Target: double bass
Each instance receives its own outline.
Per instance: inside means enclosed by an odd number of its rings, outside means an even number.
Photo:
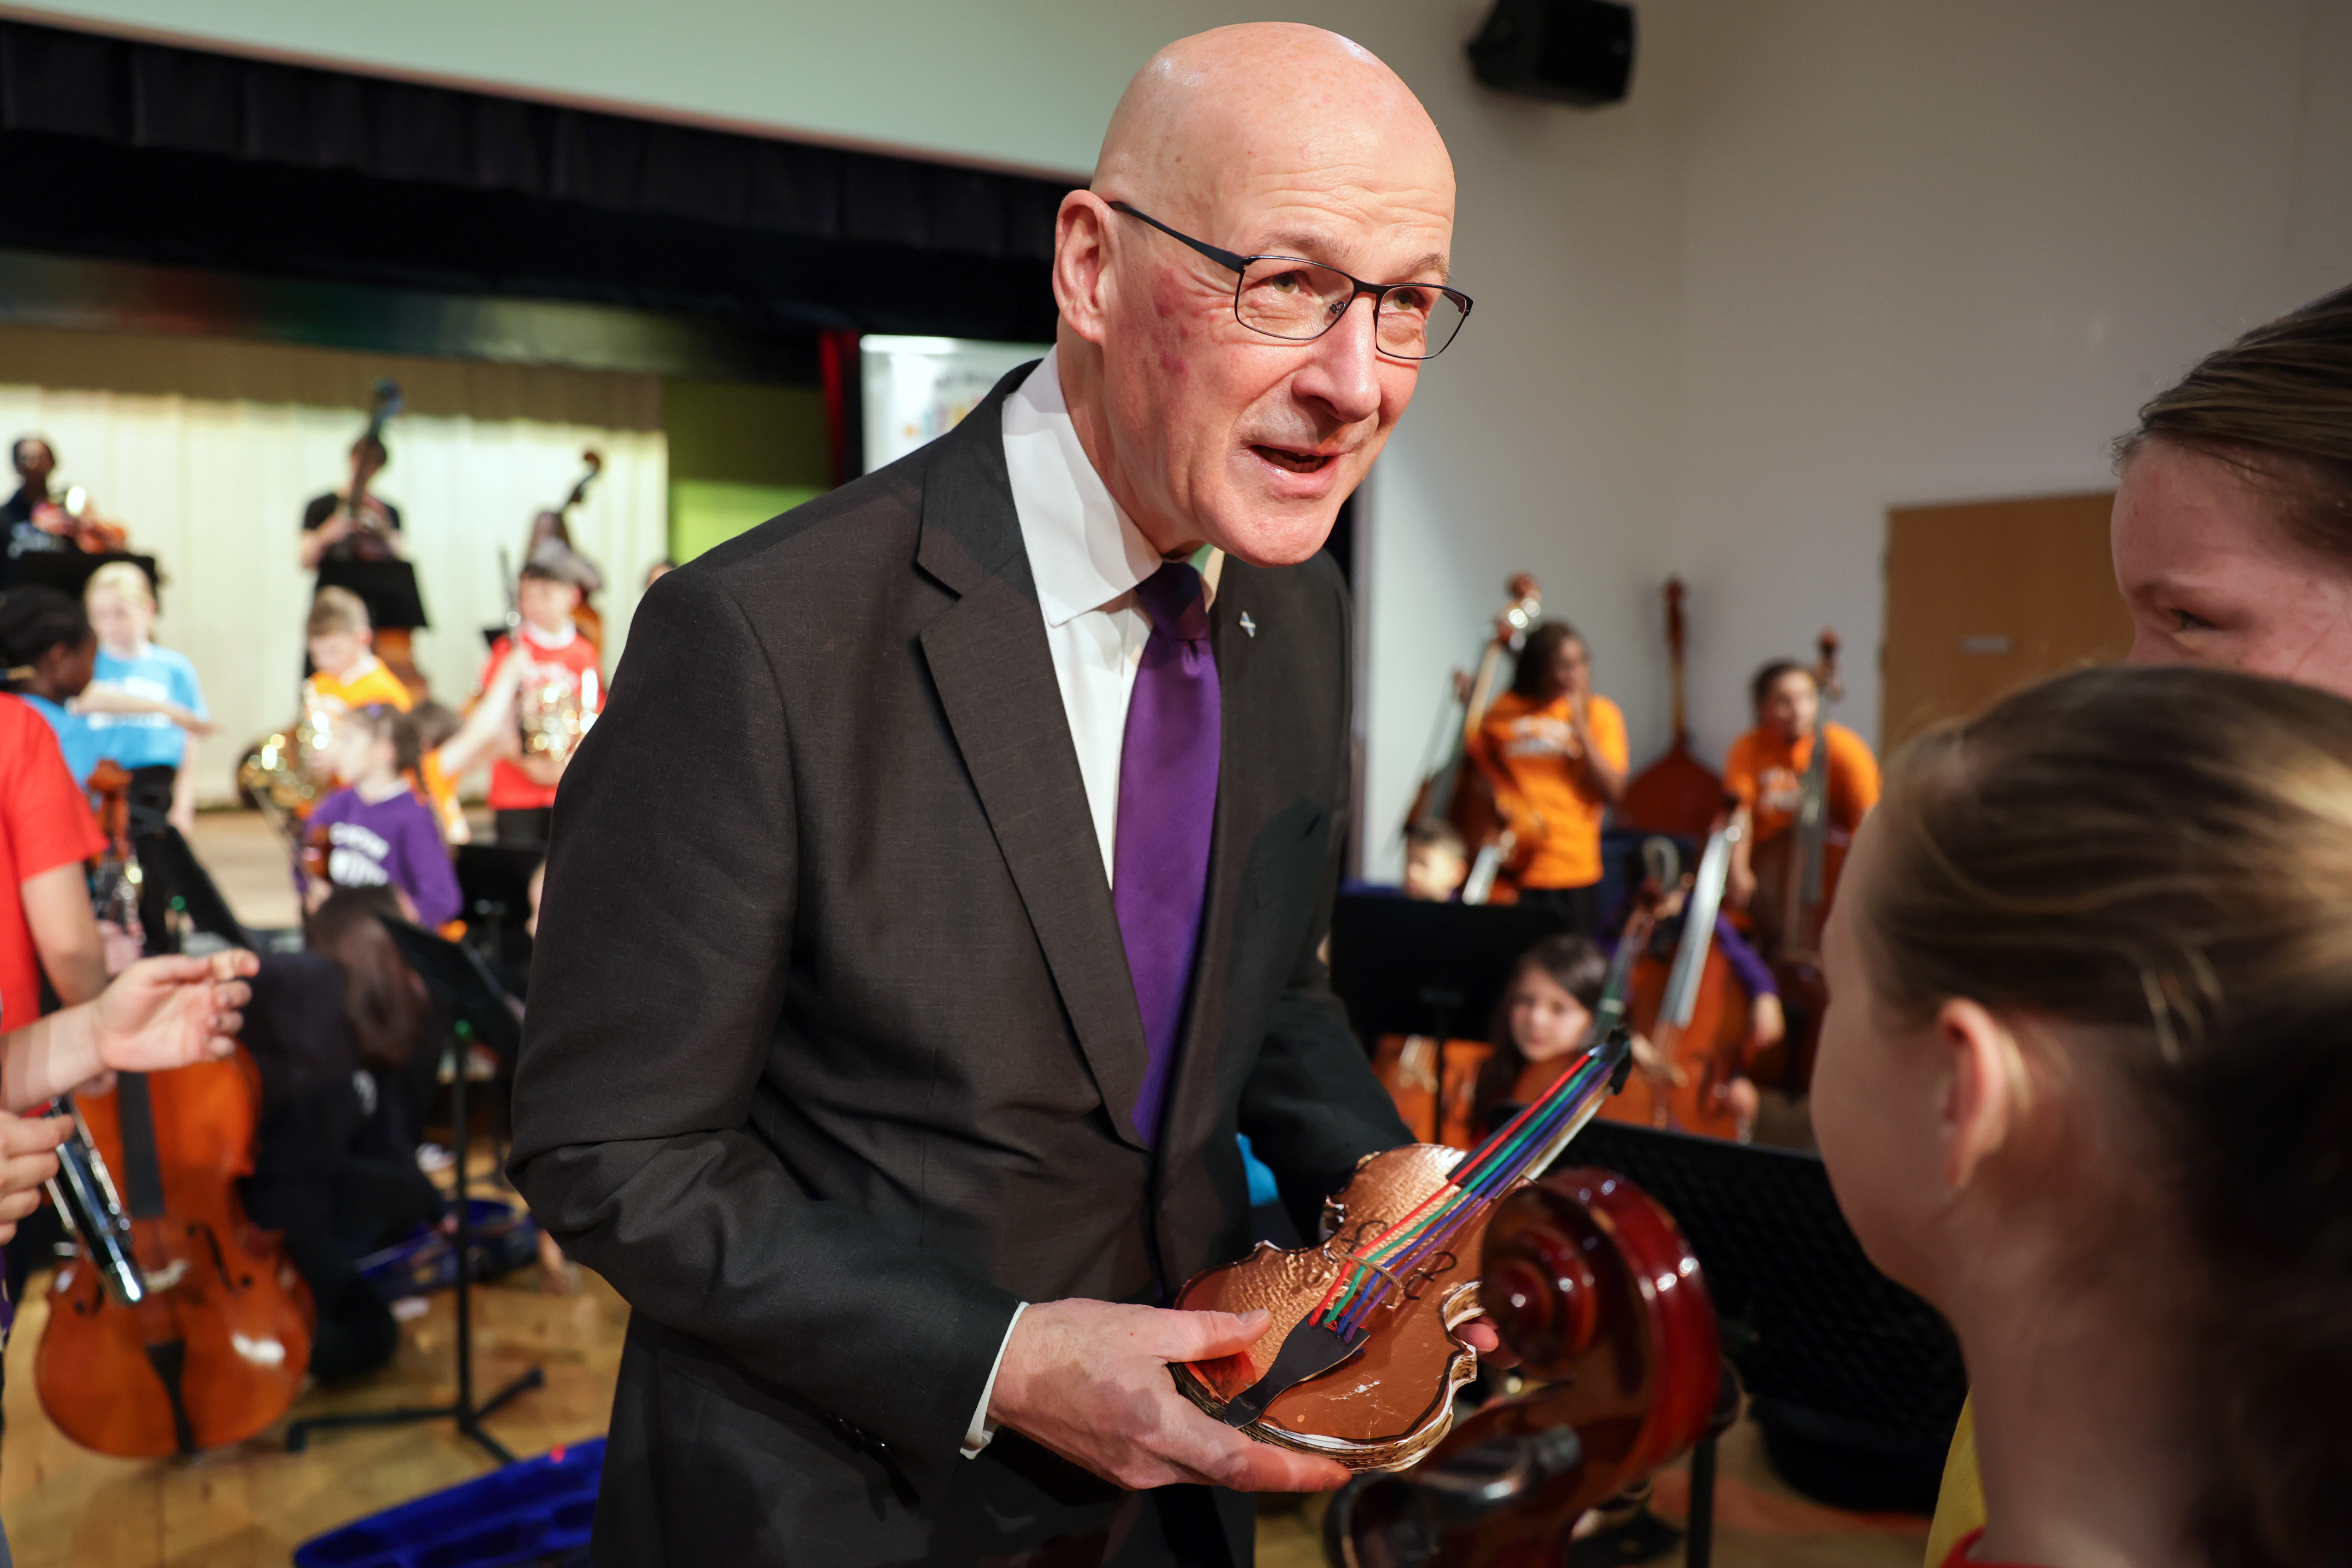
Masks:
[[[390,419],[401,412],[404,402],[398,384],[389,378],[379,378],[374,384],[369,424],[353,447],[352,466],[346,488],[333,515],[350,522],[353,555],[361,561],[389,562],[401,558],[393,540],[388,512],[367,493],[368,469],[362,454],[370,447],[381,448],[383,432]],[[401,633],[403,649],[406,647],[406,632]]]
[[[308,1292],[273,1236],[256,1229],[245,1213],[236,1183],[250,1172],[261,1090],[257,1066],[241,1046],[230,1057],[155,1074],[119,1073],[108,1092],[78,1091],[59,1103],[75,1121],[49,1192],[76,1237],[76,1256],[52,1277],[47,1321],[35,1356],[36,1388],[48,1417],[73,1441],[99,1452],[126,1458],[163,1458],[243,1441],[264,1430],[291,1407],[310,1363],[313,1316]],[[105,797],[100,817],[110,843],[100,879],[129,865],[127,778],[93,776]]]
[[[1708,833],[1719,812],[1723,796],[1723,780],[1691,752],[1688,739],[1686,704],[1685,585],[1677,576],[1668,578],[1664,589],[1672,701],[1673,739],[1667,752],[1630,781],[1616,814],[1620,825],[1642,831],[1670,834],[1695,838]]]
[[[1541,616],[1540,588],[1532,574],[1514,574],[1506,584],[1507,598],[1471,674],[1457,670],[1424,760],[1421,784],[1406,820],[1407,831],[1427,823],[1444,822],[1456,829],[1473,859],[1463,891],[1464,902],[1493,900],[1498,879],[1515,847],[1514,835],[1502,816],[1486,779],[1471,763],[1467,752],[1490,707],[1506,684],[1505,659],[1514,657]]]
[[[1750,858],[1757,886],[1749,908],[1760,952],[1771,965],[1788,1016],[1787,1038],[1757,1070],[1793,1095],[1807,1092],[1827,995],[1821,954],[1822,935],[1850,844],[1850,835],[1837,829],[1831,820],[1828,705],[1843,694],[1837,669],[1841,641],[1833,628],[1822,629],[1812,672],[1820,699],[1793,819],[1788,829],[1753,847]]]
[[[1731,1083],[1748,1070],[1748,1021],[1744,992],[1714,935],[1735,846],[1746,829],[1736,815],[1723,813],[1719,800],[1717,816],[1695,874],[1676,887],[1673,877],[1657,878],[1660,895],[1681,898],[1684,924],[1670,960],[1650,951],[1637,958],[1632,973],[1627,1016],[1633,1030],[1648,1038],[1658,1066],[1636,1067],[1622,1091],[1607,1101],[1599,1113],[1604,1119],[1733,1141],[1744,1141],[1748,1133],[1730,1099]],[[1673,852],[1666,840],[1651,841]]]
[[[1623,1077],[1632,1058],[1624,1021],[1628,979],[1654,917],[1638,900],[1595,1005],[1580,1057],[1548,1089],[1470,1152],[1418,1143],[1366,1156],[1345,1188],[1326,1202],[1321,1243],[1288,1251],[1265,1242],[1242,1260],[1197,1274],[1177,1295],[1180,1310],[1267,1310],[1273,1321],[1261,1339],[1234,1355],[1171,1366],[1179,1388],[1207,1414],[1262,1441],[1333,1459],[1359,1472],[1393,1470],[1413,1465],[1444,1437],[1454,1420],[1454,1395],[1476,1373],[1476,1353],[1455,1331],[1482,1310],[1478,1288],[1484,1235],[1498,1205],[1546,1172]]]

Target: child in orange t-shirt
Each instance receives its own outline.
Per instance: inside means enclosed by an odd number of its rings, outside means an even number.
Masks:
[[[1591,691],[1590,655],[1581,637],[1568,624],[1547,620],[1530,630],[1519,657],[1512,689],[1488,708],[1469,752],[1494,791],[1499,814],[1517,842],[1513,876],[1520,902],[1553,907],[1582,935],[1596,935],[1600,924],[1601,835],[1604,816],[1623,795],[1629,749],[1623,716],[1614,702]]]
[[[1745,909],[1757,887],[1752,858],[1755,848],[1790,828],[1798,809],[1803,774],[1811,763],[1816,731],[1825,736],[1829,749],[1827,786],[1828,826],[1832,842],[1843,845],[1880,797],[1880,766],[1867,743],[1851,729],[1820,721],[1820,692],[1813,672],[1794,661],[1782,659],[1765,664],[1751,680],[1751,699],[1758,723],[1732,744],[1724,769],[1726,789],[1738,797],[1750,815],[1750,828],[1733,847],[1727,896],[1733,908]]]
[[[323,707],[337,715],[380,704],[406,713],[415,700],[405,685],[373,654],[372,624],[364,602],[349,590],[331,585],[318,590],[306,626],[309,654],[315,671],[305,680],[305,705]]]
[[[485,664],[479,684],[487,694],[511,649],[525,650],[530,659],[521,683],[525,694],[558,688],[577,702],[582,731],[591,727],[604,702],[604,689],[596,647],[578,632],[572,616],[582,598],[578,584],[551,565],[533,561],[520,570],[518,589],[519,626],[515,634],[497,639]],[[499,759],[493,767],[488,801],[495,815],[497,840],[501,844],[544,846],[562,772],[569,754],[560,759],[539,755]]]

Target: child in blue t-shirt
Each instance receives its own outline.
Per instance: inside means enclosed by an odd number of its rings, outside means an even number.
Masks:
[[[194,755],[198,731],[181,727],[180,717],[201,722],[207,718],[197,673],[188,658],[148,640],[157,607],[144,572],[128,561],[100,566],[85,588],[84,604],[100,643],[91,683],[77,705],[97,740],[98,755],[113,761],[131,773],[133,800],[168,811],[169,820],[184,833],[193,831],[194,810]],[[120,699],[137,700],[147,710],[132,710]]]

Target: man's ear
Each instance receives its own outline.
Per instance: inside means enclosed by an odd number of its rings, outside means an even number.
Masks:
[[[1969,1184],[1986,1160],[2015,1134],[2021,1111],[2022,1062],[2020,1047],[2012,1033],[1979,1004],[1962,997],[1946,1001],[1936,1013],[1935,1030],[1947,1061],[1947,1080],[1940,1120],[1945,1184],[1956,1191]]]
[[[1102,343],[1109,286],[1107,230],[1113,213],[1107,204],[1091,191],[1076,190],[1066,195],[1057,215],[1055,249],[1052,274],[1055,297],[1063,321],[1088,342]]]

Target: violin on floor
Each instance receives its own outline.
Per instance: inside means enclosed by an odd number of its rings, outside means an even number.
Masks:
[[[1548,1169],[1623,1078],[1631,1049],[1623,1026],[1629,973],[1647,942],[1654,916],[1645,903],[1630,917],[1588,1029],[1583,1056],[1549,1089],[1469,1152],[1421,1143],[1376,1153],[1362,1161],[1346,1188],[1326,1203],[1322,1243],[1287,1252],[1265,1243],[1242,1260],[1197,1274],[1177,1296],[1180,1310],[1267,1310],[1274,1321],[1261,1339],[1234,1355],[1171,1366],[1179,1387],[1205,1412],[1262,1441],[1330,1458],[1356,1470],[1391,1470],[1413,1464],[1443,1438],[1453,1422],[1454,1394],[1476,1372],[1476,1354],[1454,1331],[1482,1310],[1478,1282],[1488,1222],[1498,1205]]]

